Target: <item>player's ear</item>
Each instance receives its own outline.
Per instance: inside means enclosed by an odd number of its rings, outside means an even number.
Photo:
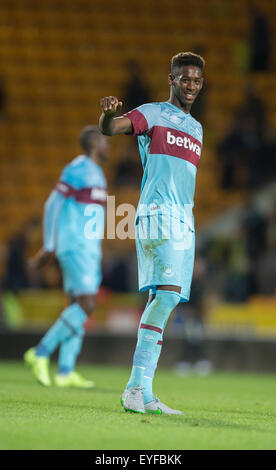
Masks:
[[[172,85],[175,77],[170,73],[168,76],[168,82],[170,86]]]

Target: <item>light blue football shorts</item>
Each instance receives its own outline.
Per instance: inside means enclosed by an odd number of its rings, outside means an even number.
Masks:
[[[63,285],[64,291],[73,295],[74,296],[89,294],[93,295],[97,293],[102,280],[101,263],[101,256],[87,252],[79,251],[72,252],[67,252],[57,256],[62,273]]]
[[[150,293],[155,293],[157,285],[172,285],[181,287],[181,302],[187,302],[190,297],[190,292],[194,266],[195,246],[195,232],[185,223],[180,220],[169,215],[159,214],[145,216],[138,216],[136,220],[135,230],[136,236],[136,246],[138,266],[138,271],[139,291],[145,291],[150,290]]]

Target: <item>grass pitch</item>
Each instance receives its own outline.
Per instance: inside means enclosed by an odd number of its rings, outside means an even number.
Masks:
[[[22,362],[0,362],[0,450],[113,450],[117,449],[162,450],[259,450],[276,449],[276,377],[272,375],[214,373],[206,377],[192,376],[180,378],[168,370],[157,370],[155,382],[155,391],[163,402],[170,406],[184,411],[186,416],[145,415],[126,413],[120,405],[120,396],[129,376],[129,368],[79,365],[78,370],[88,378],[96,382],[96,388],[89,391],[71,389],[45,388],[36,383],[30,372]],[[55,364],[50,371],[55,373]]]

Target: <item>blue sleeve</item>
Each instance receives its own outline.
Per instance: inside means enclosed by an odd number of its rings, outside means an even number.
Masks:
[[[66,199],[62,194],[55,190],[51,192],[51,193],[45,204],[44,208],[43,225],[43,246],[45,251],[51,252],[55,250],[56,239],[57,227],[60,214],[64,203]]]

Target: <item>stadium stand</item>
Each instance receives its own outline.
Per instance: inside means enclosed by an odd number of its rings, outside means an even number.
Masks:
[[[19,226],[30,217],[42,214],[43,203],[54,185],[64,164],[80,151],[75,141],[81,127],[89,123],[97,123],[100,110],[99,101],[102,96],[113,94],[121,96],[126,73],[124,65],[127,60],[134,59],[141,65],[156,101],[166,100],[168,95],[167,75],[169,71],[169,58],[178,51],[203,49],[207,65],[207,77],[208,91],[206,98],[204,151],[198,174],[198,184],[196,192],[196,222],[199,226],[244,199],[245,191],[239,190],[225,192],[219,187],[217,161],[214,149],[217,141],[225,132],[236,108],[242,100],[243,84],[252,76],[240,72],[236,66],[236,50],[248,35],[249,23],[246,2],[238,0],[228,2],[197,0],[175,1],[173,6],[168,0],[151,1],[141,0],[128,8],[125,1],[89,0],[70,1],[66,0],[25,0],[10,0],[0,2],[0,74],[4,80],[6,92],[6,109],[4,118],[0,123],[0,197],[2,209],[0,219],[0,243],[4,241]],[[124,137],[116,137],[112,142],[112,156],[105,170],[109,184],[109,194],[115,194],[119,201],[136,204],[139,192],[135,189],[127,191],[113,186],[114,173],[126,144]],[[274,76],[269,71],[255,73],[254,78],[257,88],[267,107],[269,122],[276,127],[276,95],[269,92],[274,86]],[[268,0],[263,0],[261,7],[270,19],[276,16],[276,4]],[[216,26],[209,20],[213,17],[216,21]],[[276,28],[275,21],[271,26],[274,32]],[[123,243],[126,250],[126,241],[113,243]]]

